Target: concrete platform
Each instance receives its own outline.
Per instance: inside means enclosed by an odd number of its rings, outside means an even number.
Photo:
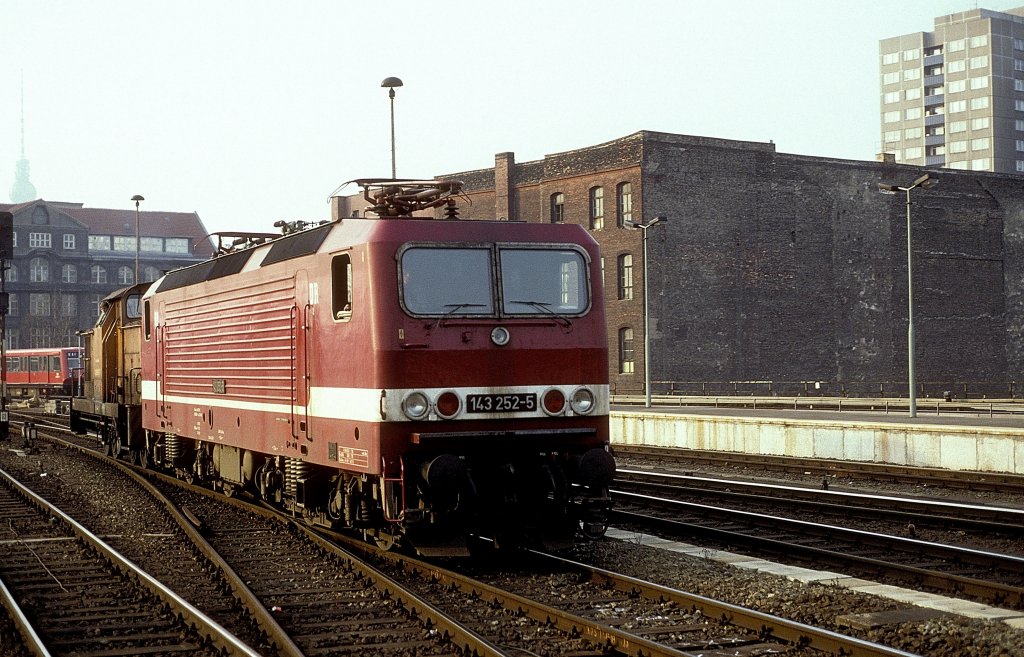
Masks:
[[[990,417],[981,415],[928,415],[922,412],[915,418],[897,414],[801,410],[720,409],[704,407],[658,407],[653,408],[613,407],[610,418],[612,444],[703,449],[757,454],[887,463],[912,466],[1024,474],[1024,415],[1007,415]]]
[[[940,612],[960,615],[965,617],[1003,622],[1017,629],[1024,629],[1024,611],[1007,610],[970,601],[956,599],[869,581],[829,571],[821,571],[793,566],[718,550],[714,550],[631,531],[609,528],[605,537],[629,543],[648,546],[727,564],[804,583],[818,582],[837,586]]]

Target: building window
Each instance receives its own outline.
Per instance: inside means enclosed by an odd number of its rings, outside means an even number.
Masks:
[[[136,238],[133,236],[113,236],[113,251],[130,252],[134,252],[136,248]]]
[[[966,39],[960,39],[949,42],[949,52],[963,51],[966,46]]]
[[[988,170],[990,167],[990,158],[979,158],[971,161],[971,169],[976,171],[981,170]]]
[[[948,146],[949,153],[959,153],[966,152],[967,148],[967,141],[955,141],[949,143]]]
[[[590,228],[596,230],[603,229],[604,223],[604,192],[603,187],[592,187],[589,192],[590,206]]]
[[[883,118],[883,123],[895,123],[900,121],[901,113],[898,111],[890,111],[884,113]]]
[[[1013,46],[1015,50],[1024,50],[1024,39],[1020,39],[1014,38],[1013,41]]]
[[[985,96],[971,99],[970,104],[970,109],[975,110],[980,109],[984,109],[989,107],[989,97]]]
[[[88,235],[88,247],[90,251],[97,250],[109,251],[111,248],[110,236],[102,235]]]
[[[107,284],[107,273],[106,269],[99,265],[93,265],[90,270],[91,282],[95,284]]]
[[[5,272],[6,278],[4,279],[8,282],[17,282],[18,278],[18,269],[14,262],[11,262],[9,269]]]
[[[966,100],[959,100],[948,103],[948,109],[949,113],[956,113],[966,111]]]
[[[962,92],[966,90],[966,80],[957,80],[951,81],[947,84],[948,93],[957,93]]]
[[[1018,119],[1016,120],[1015,121],[1015,129],[1018,131],[1024,131],[1024,120]]]
[[[632,221],[632,198],[631,183],[625,182],[617,184],[617,225],[620,227],[625,227],[626,223]]]
[[[969,44],[971,48],[974,48],[986,46],[988,44],[988,40],[987,35],[981,35],[979,36],[975,36],[970,38],[970,42]]]
[[[76,248],[76,240],[74,234],[63,234],[63,248],[66,250],[72,250]]]
[[[162,238],[156,237],[140,237],[140,250],[150,252],[159,252],[163,251],[163,242]]]
[[[42,317],[47,317],[51,315],[51,297],[50,293],[32,293],[30,296],[30,315]]]
[[[51,233],[45,233],[31,232],[29,235],[29,248],[51,248]]]
[[[904,154],[904,159],[908,160],[913,159],[917,159],[923,157],[923,149],[920,147],[914,147],[905,149]]]
[[[884,141],[887,143],[892,143],[899,142],[901,138],[901,133],[898,129],[894,131],[888,131],[884,133]]]
[[[990,127],[990,117],[982,117],[980,118],[976,118],[971,120],[971,130],[982,130],[986,129]]]
[[[634,345],[633,330],[627,327],[619,330],[619,373],[624,374],[631,374],[635,372],[634,353]]]
[[[923,133],[923,129],[920,127],[913,128],[909,128],[904,131],[904,138],[907,140],[913,140],[922,138]]]
[[[989,80],[987,76],[982,77],[970,78],[970,88],[973,90],[987,88],[989,84]]]
[[[550,223],[562,223],[564,220],[564,194],[559,192],[551,195],[550,200]]]
[[[134,284],[134,272],[132,268],[127,266],[122,266],[118,268],[118,283],[122,285],[129,285]]]
[[[9,295],[8,310],[8,314],[12,316],[17,316],[19,312],[18,296],[13,293]]]
[[[39,257],[31,259],[30,263],[30,282],[37,283],[44,282],[48,282],[49,278],[49,268],[47,260],[44,258]]]
[[[143,278],[143,282],[152,282],[158,279],[161,275],[160,270],[155,267],[151,266],[147,266],[144,270]]]
[[[905,115],[906,120],[914,120],[922,118],[922,111],[923,111],[921,107],[906,108]]]
[[[93,295],[90,301],[91,311],[91,316],[97,318],[100,316],[101,310],[102,305],[103,295]]]
[[[166,246],[166,252],[171,253],[189,253],[189,242],[187,238],[166,238],[165,242]]]
[[[915,60],[920,58],[920,49],[910,49],[903,51],[903,61],[910,61]]]
[[[920,79],[921,75],[921,70],[916,68],[914,69],[908,69],[903,71],[903,81],[910,81]]]
[[[886,92],[883,97],[883,103],[886,104],[896,103],[900,101],[901,97],[900,91]]]
[[[957,73],[965,71],[967,62],[966,60],[958,60],[952,61],[946,64],[947,73]]]
[[[62,283],[77,283],[78,276],[78,271],[75,265],[66,264],[62,266]]]
[[[628,300],[633,298],[633,259],[631,254],[623,254],[618,257],[618,299],[623,300]]]
[[[951,134],[954,133],[962,132],[967,130],[967,122],[962,120],[960,121],[954,121],[950,122],[949,127],[949,131]]]
[[[1024,91],[1024,80],[1019,79],[1015,79],[1014,81],[1014,85],[1015,91]]]
[[[970,143],[971,150],[987,150],[990,146],[990,141],[988,137],[971,140],[971,145]]]
[[[979,68],[983,68],[988,66],[988,56],[979,56],[970,58],[969,63],[969,67],[972,69]]]
[[[896,71],[883,74],[883,84],[886,85],[895,84],[900,81],[900,72]]]
[[[61,296],[61,315],[64,317],[73,317],[77,316],[77,297],[73,295],[65,294]]]
[[[905,100],[915,100],[921,98],[921,87],[913,87],[905,90]]]
[[[883,54],[882,59],[882,65],[890,65],[899,63],[900,59],[900,53],[897,52],[893,53],[887,53]]]
[[[51,347],[51,342],[49,327],[31,327],[29,330],[29,348],[36,348]]]
[[[1024,160],[1016,160],[1016,171],[1019,172],[1024,172]]]

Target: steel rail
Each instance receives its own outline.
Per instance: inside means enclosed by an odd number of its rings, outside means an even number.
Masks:
[[[17,630],[25,641],[24,647],[33,655],[37,657],[52,657],[50,653],[29,620],[24,613],[5,584],[0,579],[0,602],[8,611]]]
[[[1009,473],[966,470],[951,470],[940,468],[817,458],[812,458],[665,447],[622,445],[613,445],[612,450],[617,457],[651,458],[689,464],[696,462],[746,466],[763,470],[779,470],[819,477],[827,476],[888,480],[900,483],[924,483],[932,486],[938,483],[952,487],[1012,494],[1024,494],[1024,475]]]
[[[234,655],[242,655],[246,657],[260,657],[260,655],[201,611],[123,556],[81,524],[22,484],[4,470],[0,469],[0,475],[14,491],[42,512],[49,514],[62,522],[80,539],[88,543],[119,570],[132,577],[178,613],[208,639],[218,646]]]
[[[915,657],[912,653],[870,642],[822,628],[818,628],[736,605],[624,575],[547,553],[529,550],[534,556],[589,575],[591,582],[609,585],[620,591],[641,595],[648,598],[671,601],[682,607],[693,607],[709,618],[720,618],[731,624],[782,640],[792,645],[805,646],[835,655],[847,655],[851,657]]]
[[[840,562],[854,562],[893,574],[912,575],[917,581],[949,591],[966,592],[989,603],[1007,605],[1016,609],[1024,608],[1024,588],[854,555],[693,523],[633,513],[617,509],[612,511],[613,518],[642,525],[656,524],[680,533],[709,535],[729,542],[771,547],[772,551],[784,554],[798,552]],[[775,528],[783,527],[802,534],[815,533],[832,538],[839,536],[856,543],[866,542],[885,548],[897,545],[921,555],[925,554],[944,559],[960,559],[964,562],[989,566],[996,562],[1005,569],[1024,570],[1024,557],[989,552],[828,525],[642,495],[612,490],[613,499],[630,499],[643,504],[655,504],[675,509],[684,508],[692,512],[737,518],[753,524]]]
[[[931,499],[824,489],[797,485],[787,485],[719,478],[693,476],[662,472],[651,472],[618,468],[614,484],[631,485],[671,492],[678,491],[691,494],[714,491],[715,495],[767,501],[782,500],[796,504],[811,504],[821,507],[886,514],[917,521],[925,514],[931,514],[938,521],[972,526],[991,531],[1024,532],[1024,508],[962,503]]]

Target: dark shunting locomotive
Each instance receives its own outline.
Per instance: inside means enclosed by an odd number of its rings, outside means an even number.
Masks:
[[[355,529],[382,544],[407,541],[423,554],[459,554],[473,534],[509,543],[565,544],[578,532],[602,535],[610,505],[607,488],[616,468],[608,449],[608,358],[598,245],[580,225],[458,219],[454,204],[460,183],[434,181],[360,180],[373,217],[345,218],[269,239],[263,235],[203,263],[170,272],[154,283],[127,288],[106,298],[99,321],[87,337],[84,394],[72,401],[72,428],[98,433],[113,453],[231,494],[246,491],[317,524]],[[446,206],[445,218],[413,215]]]

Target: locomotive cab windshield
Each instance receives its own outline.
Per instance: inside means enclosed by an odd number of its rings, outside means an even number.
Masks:
[[[539,249],[536,245],[502,244],[456,248],[410,244],[399,255],[400,294],[403,307],[408,314],[415,316],[523,317],[552,316],[559,318],[585,315],[590,307],[589,279],[587,272],[587,254],[577,247],[562,244]]]

